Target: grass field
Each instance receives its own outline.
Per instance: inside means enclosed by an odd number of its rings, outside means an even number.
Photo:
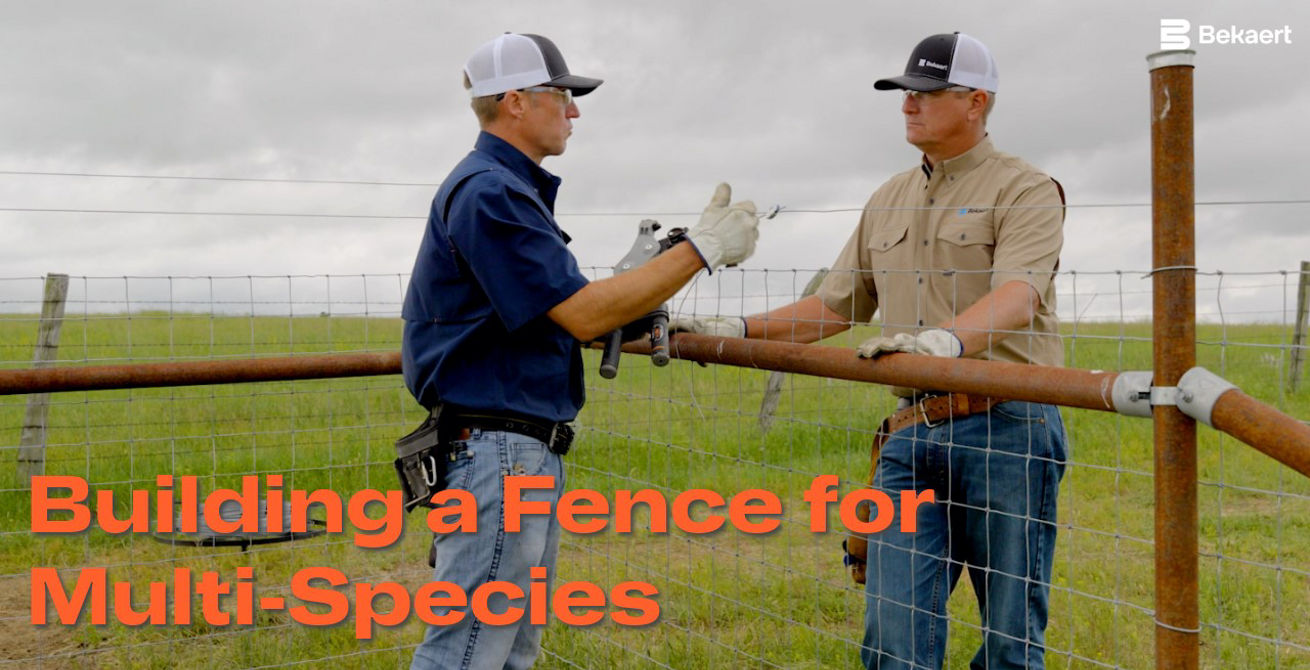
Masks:
[[[707,535],[647,532],[565,535],[559,579],[594,582],[603,589],[633,579],[657,586],[661,620],[647,627],[551,625],[539,667],[843,668],[856,666],[864,600],[840,566],[839,533],[812,533],[801,494],[817,474],[862,478],[873,429],[893,404],[881,387],[805,377],[789,377],[771,431],[762,431],[756,419],[768,372],[679,363],[656,369],[645,360],[626,356],[618,380],[599,379],[595,353],[587,353],[589,402],[579,422],[584,428],[569,459],[569,488],[659,490],[669,496],[694,487],[730,494],[758,487],[779,495],[786,515],[781,530],[761,536],[729,529]],[[26,398],[11,395],[0,405],[0,664],[42,667],[254,667],[296,663],[327,667],[394,667],[406,664],[422,628],[416,617],[360,642],[351,624],[316,629],[295,623],[285,612],[260,613],[254,626],[33,626],[27,623],[30,567],[109,567],[110,579],[138,584],[167,579],[178,566],[233,576],[238,567],[253,566],[259,595],[286,595],[292,575],[306,567],[332,566],[360,583],[395,581],[415,590],[428,576],[423,561],[430,535],[414,515],[402,540],[386,550],[361,550],[345,535],[240,549],[175,547],[138,534],[111,536],[101,531],[55,536],[30,534],[30,498],[17,481],[15,459]],[[153,487],[156,474],[201,475],[204,489],[233,486],[243,474],[286,474],[288,489],[393,489],[392,442],[422,417],[396,377],[359,379],[63,394],[51,397],[47,474],[77,475],[114,492]],[[1050,668],[1153,667],[1153,484],[1150,422],[1106,413],[1065,410],[1073,460],[1063,483],[1047,657]],[[1310,482],[1233,439],[1200,428],[1201,659],[1204,667],[1310,668]],[[136,314],[128,317],[68,321],[60,351],[65,361],[99,363],[398,348],[396,321],[337,318],[255,318]],[[1277,326],[1201,326],[1198,362],[1294,417],[1310,418],[1310,390],[1287,391],[1287,329]],[[1086,369],[1141,370],[1151,367],[1148,324],[1084,324],[1066,333],[1067,365]],[[947,668],[966,667],[982,636],[967,579],[949,602],[952,625]],[[0,358],[26,368],[36,331],[27,317],[0,320]],[[827,344],[848,346],[862,334],[850,332]]]

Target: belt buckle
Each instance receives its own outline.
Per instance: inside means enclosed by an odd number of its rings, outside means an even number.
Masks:
[[[936,396],[926,396],[919,401],[916,405],[919,414],[922,418],[922,422],[927,428],[931,429],[941,425],[947,420],[943,419],[934,423],[930,420],[927,414],[925,405],[926,401]]]

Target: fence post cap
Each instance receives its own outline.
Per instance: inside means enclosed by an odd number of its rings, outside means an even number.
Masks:
[[[1196,54],[1195,50],[1189,49],[1163,50],[1150,54],[1146,57],[1149,71],[1169,67],[1178,66],[1195,67],[1194,58]]]

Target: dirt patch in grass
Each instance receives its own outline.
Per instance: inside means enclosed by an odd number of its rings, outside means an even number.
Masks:
[[[80,660],[74,655],[81,647],[76,638],[74,629],[58,624],[37,626],[30,623],[30,580],[24,576],[0,578],[0,659],[21,661],[26,660],[34,661],[42,668],[61,668],[86,667],[84,659]]]

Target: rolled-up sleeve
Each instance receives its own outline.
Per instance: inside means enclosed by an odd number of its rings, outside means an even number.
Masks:
[[[493,309],[508,331],[514,331],[551,309],[575,293],[588,283],[558,230],[528,196],[499,184],[479,188],[477,184],[469,184],[452,205],[450,232],[451,241],[485,293]]]
[[[877,292],[870,273],[870,260],[867,253],[867,237],[864,232],[866,228],[868,212],[862,216],[861,223],[853,232],[816,292],[827,308],[855,323],[862,323],[870,321],[878,306]]]
[[[1052,179],[1042,176],[1036,179],[1021,181],[1003,193],[1000,205],[1001,216],[997,225],[991,284],[993,290],[1008,282],[1019,281],[1032,285],[1039,296],[1045,296],[1057,269],[1063,239],[1062,235],[1064,206],[1059,190]]]

